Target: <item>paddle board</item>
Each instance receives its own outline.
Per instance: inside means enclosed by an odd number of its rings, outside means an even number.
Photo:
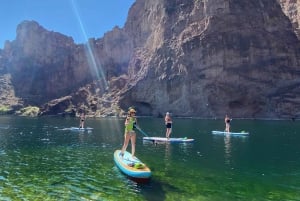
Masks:
[[[184,137],[186,138],[168,138],[170,139],[163,137],[143,137],[143,140],[155,142],[176,142],[180,143],[187,142],[193,142],[194,140],[195,139],[191,139]]]
[[[75,131],[89,131],[93,129],[93,128],[88,127],[84,128],[75,127],[71,127],[70,130]]]
[[[9,127],[9,125],[5,126],[0,125],[0,129],[8,129]]]
[[[212,131],[212,134],[216,134],[227,135],[249,135],[249,132],[244,132],[246,131],[240,132],[233,132],[219,131]]]
[[[131,178],[136,181],[142,181],[140,182],[147,181],[151,176],[151,171],[147,165],[142,162],[142,161],[135,157],[133,158],[131,154],[129,152],[125,151],[123,157],[121,154],[121,150],[116,150],[114,153],[114,161],[117,166],[121,171],[123,173]]]

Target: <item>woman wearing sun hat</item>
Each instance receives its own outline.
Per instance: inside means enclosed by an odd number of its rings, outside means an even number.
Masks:
[[[135,148],[136,138],[136,134],[134,130],[137,123],[137,119],[135,115],[136,113],[135,109],[131,108],[129,108],[128,114],[126,119],[125,122],[125,126],[124,143],[121,151],[121,155],[123,155],[126,150],[129,143],[129,139],[131,142],[131,154],[133,158],[135,155]]]

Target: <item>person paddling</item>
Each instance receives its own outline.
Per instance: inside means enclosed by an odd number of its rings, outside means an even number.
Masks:
[[[224,122],[225,120],[225,132],[230,132],[230,123],[232,119],[229,118],[227,114],[226,114],[225,118]]]
[[[84,113],[82,112],[80,116],[80,123],[79,128],[84,128],[84,126],[85,118],[86,118]]]
[[[129,143],[129,139],[131,142],[131,154],[133,159],[135,156],[135,148],[136,138],[136,134],[134,130],[137,123],[137,118],[135,117],[136,111],[132,108],[128,111],[128,115],[125,121],[125,127],[124,142],[123,146],[121,150],[121,156],[125,155],[124,154],[124,150],[125,152]]]
[[[166,137],[168,140],[172,131],[172,120],[170,116],[170,114],[171,113],[167,112],[165,118],[166,132]]]

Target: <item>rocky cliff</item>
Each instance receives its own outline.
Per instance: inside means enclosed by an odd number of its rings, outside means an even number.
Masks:
[[[298,38],[300,39],[300,2],[296,0],[278,0],[282,8],[284,13],[288,16],[291,22],[295,32]]]
[[[92,80],[88,70],[88,66],[84,54],[84,47],[75,45],[72,38],[70,38],[58,33],[48,31],[35,22],[26,21],[17,26],[17,38],[12,42],[7,42],[3,52],[4,64],[7,70],[12,76],[12,82],[14,86],[16,96],[22,98],[26,103],[31,104],[38,105],[50,100],[61,96],[79,87],[81,83],[85,83]],[[72,81],[76,79],[76,83]]]
[[[296,2],[285,0],[196,0],[184,2],[177,0],[155,0],[149,1],[137,0],[129,11],[128,18],[124,28],[116,27],[99,39],[91,39],[85,44],[74,44],[72,39],[55,32],[47,31],[35,22],[24,22],[17,27],[17,39],[7,43],[4,50],[0,51],[0,69],[3,74],[10,74],[16,97],[21,98],[25,104],[39,105],[43,114],[56,114],[64,112],[74,113],[83,110],[94,116],[118,114],[134,104],[140,115],[162,116],[167,110],[177,116],[222,117],[227,113],[234,117],[257,118],[284,118],[299,117],[300,101],[300,73],[299,69],[300,59],[300,43],[297,37],[298,19],[290,7]]]
[[[120,103],[126,105],[137,105],[143,113],[148,114],[159,115],[167,111],[180,116],[220,117],[228,113],[236,117],[287,117],[299,115],[299,57],[299,42],[294,32],[290,22],[284,15],[280,6],[276,1],[264,0],[253,1],[239,0],[219,0],[205,1],[197,0],[183,3],[179,1],[162,1],[154,11],[161,14],[155,29],[148,38],[150,41],[144,45],[145,53],[137,55],[129,69],[130,77],[135,84],[122,98]],[[155,35],[161,35],[160,42],[154,49],[151,45],[156,44]],[[145,3],[143,8],[138,8],[144,10],[153,9]],[[146,21],[143,17],[140,21]]]

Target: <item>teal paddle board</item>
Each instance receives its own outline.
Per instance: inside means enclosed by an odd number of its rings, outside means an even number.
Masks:
[[[129,152],[125,151],[123,156],[122,154],[121,156],[121,150],[116,150],[114,153],[114,161],[116,165],[120,170],[123,173],[135,181],[140,182],[144,182],[149,180],[151,176],[151,171],[149,167],[139,159],[135,157],[132,157],[132,156]]]

